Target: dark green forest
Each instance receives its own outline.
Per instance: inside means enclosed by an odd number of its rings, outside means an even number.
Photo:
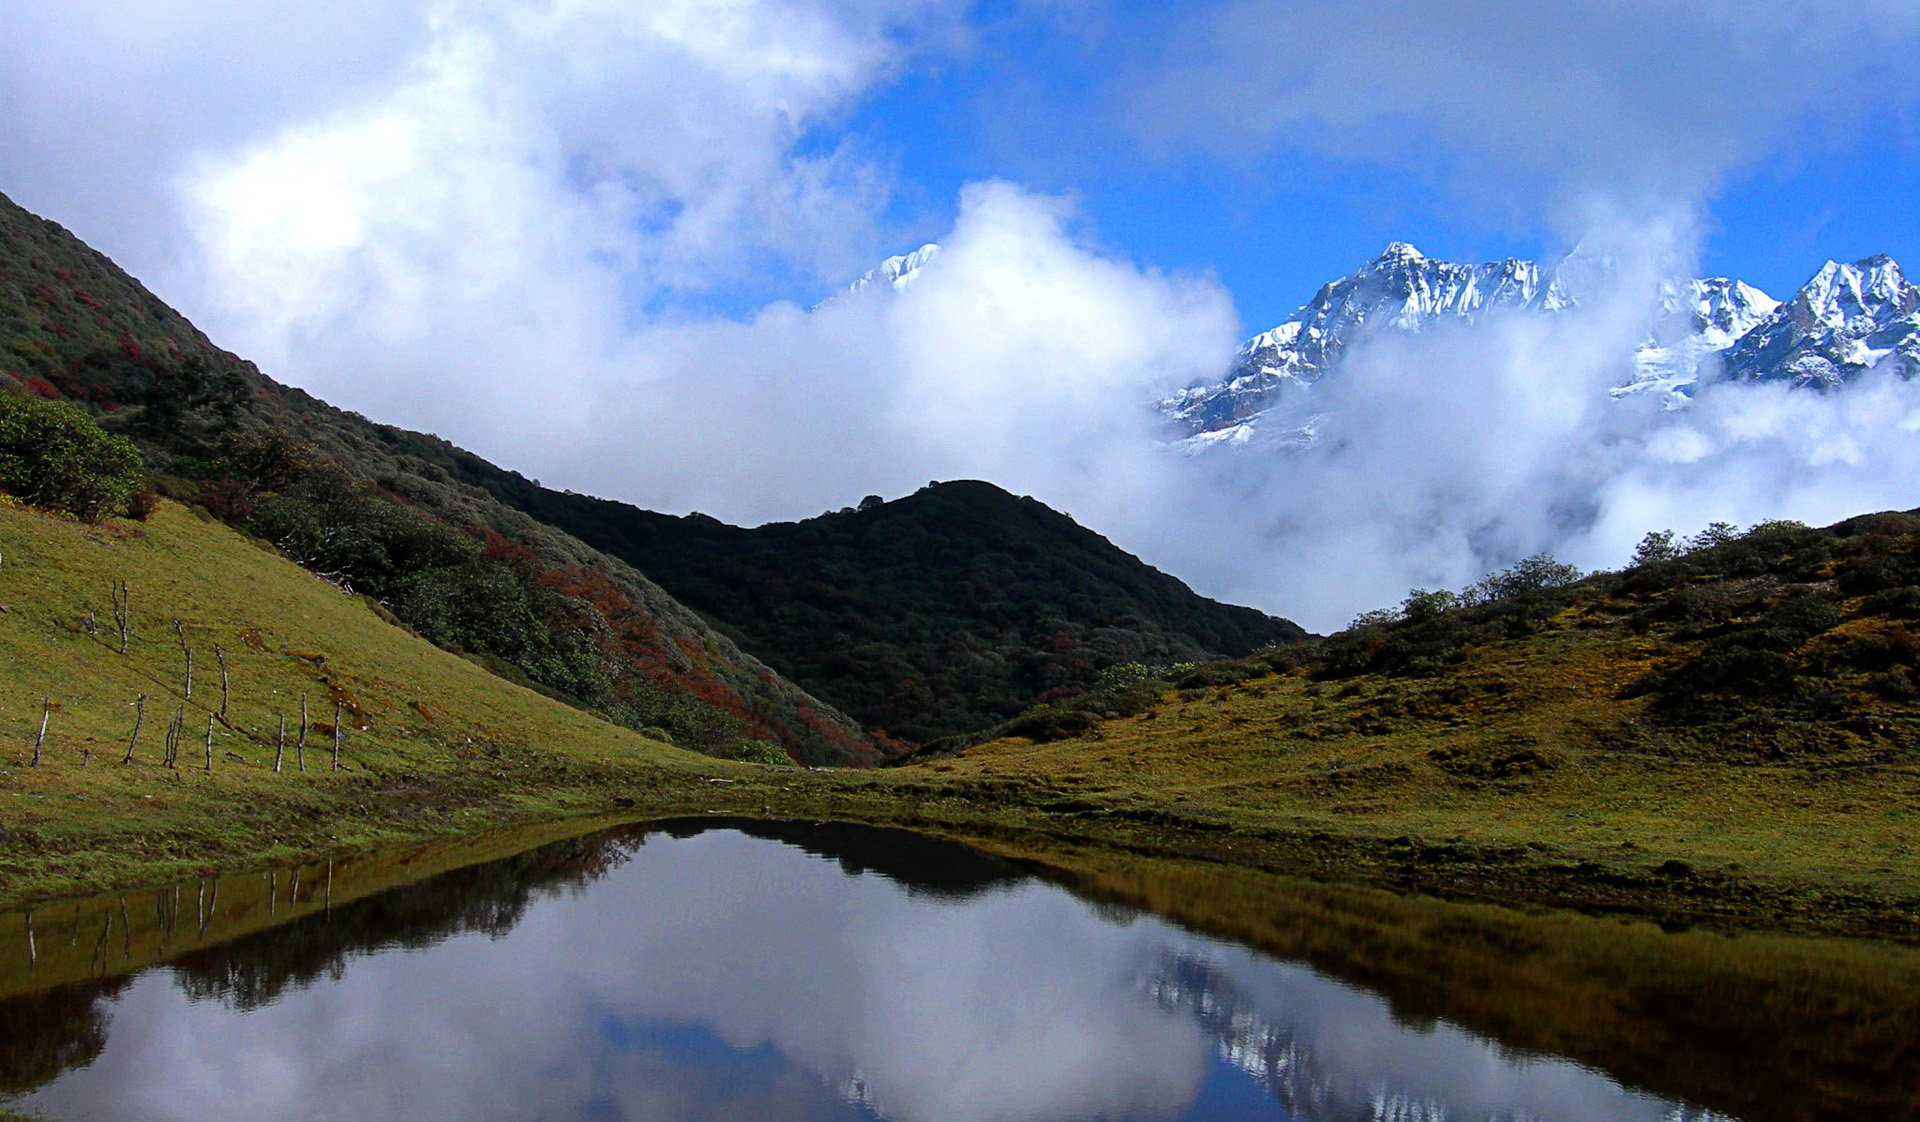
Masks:
[[[784,675],[889,737],[918,742],[983,729],[1032,705],[1087,690],[1108,667],[1133,663],[1160,666],[1244,655],[1263,646],[1299,641],[1306,633],[1290,621],[1209,600],[1053,509],[980,481],[938,482],[891,503],[870,498],[854,508],[795,522],[740,529],[699,514],[677,518],[579,494],[555,492],[467,457],[451,459],[448,469],[516,507],[640,568]]]

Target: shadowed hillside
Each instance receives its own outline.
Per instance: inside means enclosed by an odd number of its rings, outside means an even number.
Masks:
[[[445,467],[457,477],[646,571],[681,601],[703,612],[754,654],[871,727],[914,742],[968,732],[1007,718],[1039,700],[1085,690],[1105,667],[1127,663],[1163,665],[1245,654],[1265,645],[1297,641],[1306,633],[1288,621],[1209,600],[1042,503],[976,480],[933,484],[907,497],[794,522],[741,529],[698,514],[677,518],[583,495],[554,492],[450,449]]]
[[[123,271],[58,225],[32,215],[0,195],[0,386],[81,404],[105,426],[135,439],[171,497],[202,507],[297,556],[301,562],[381,601],[410,626],[438,643],[476,656],[502,675],[709,753],[730,754],[769,738],[795,758],[812,763],[872,763],[885,753],[844,716],[778,676],[634,569],[454,478],[409,450],[438,442],[379,425],[279,384],[217,346]]]

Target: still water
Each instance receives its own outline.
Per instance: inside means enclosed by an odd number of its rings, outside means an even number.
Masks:
[[[1113,904],[1092,902],[987,855],[908,834],[844,827],[736,823],[723,828],[626,826],[354,900],[335,902],[332,872],[278,873],[243,906],[232,881],[209,904],[204,884],[66,916],[58,907],[35,916],[32,970],[94,974],[37,994],[14,978],[14,997],[0,1002],[0,1088],[16,1106],[56,1119],[723,1119],[952,1121],[1101,1119],[1678,1120],[1727,1116],[1624,1085],[1606,1072],[1549,1054],[1516,1050],[1438,1018],[1406,1022],[1387,999],[1361,987]],[[231,924],[241,908],[278,924],[219,944],[193,946],[211,915]],[[108,977],[116,957],[157,963]]]

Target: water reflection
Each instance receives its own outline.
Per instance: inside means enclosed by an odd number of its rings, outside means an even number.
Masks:
[[[1602,1073],[1556,1057],[1518,1055],[1442,1021],[1403,1025],[1385,1000],[1311,970],[1076,896],[972,851],[907,834],[851,828],[759,825],[742,829],[623,829],[448,873],[178,958],[169,968],[0,1002],[0,1090],[27,1092],[18,1104],[56,1118],[678,1118],[976,1120],[1293,1118],[1300,1119],[1686,1119],[1710,1115],[1623,1087]]]

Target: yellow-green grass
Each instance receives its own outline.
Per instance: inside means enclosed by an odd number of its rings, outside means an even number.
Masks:
[[[7,505],[0,511],[0,901],[167,880],[201,870],[367,848],[399,839],[474,831],[494,824],[611,808],[619,798],[667,809],[689,799],[718,804],[706,776],[753,780],[769,770],[729,764],[664,745],[513,684],[382,619],[374,608],[231,530],[168,502],[145,523],[116,520],[94,527]],[[230,692],[225,723],[215,719],[212,769],[206,769],[205,730],[222,703],[216,644],[227,657]],[[129,588],[130,640],[123,656],[111,609],[111,588],[119,580]],[[161,767],[166,727],[183,705],[187,716],[176,768]],[[173,625],[177,618],[193,651],[193,697],[184,698],[184,659]],[[334,701],[343,703],[342,770],[330,766]],[[295,747],[303,695],[313,721],[300,771]],[[141,694],[148,700],[133,764],[123,762]],[[41,763],[29,763],[47,699],[52,701]],[[281,717],[288,722],[282,772],[271,770]],[[99,634],[81,627],[91,605]]]
[[[833,817],[922,828],[1040,857],[1079,845],[1494,899],[1564,903],[1679,917],[1914,937],[1920,930],[1920,776],[1912,757],[1853,759],[1843,744],[1811,763],[1732,765],[1645,716],[1645,700],[1620,700],[1621,687],[1674,653],[1669,643],[1569,625],[1526,640],[1484,646],[1444,679],[1314,684],[1295,674],[1165,694],[1148,714],[1107,723],[1095,738],[1046,744],[1009,740],[900,770],[828,773],[727,763],[662,745],[504,680],[383,620],[377,611],[259,544],[177,505],[164,504],[149,522],[88,525],[0,506],[0,853],[0,905],[364,851],[404,841],[472,834],[506,824],[615,812],[634,818],[723,811],[779,817]],[[203,747],[209,707],[220,705],[216,642],[228,656],[232,699],[207,772]],[[120,655],[109,590],[121,579],[131,588],[131,643]],[[177,768],[159,766],[166,725],[183,703],[189,715]],[[333,698],[349,703],[343,771],[329,768]],[[292,747],[303,693],[317,727],[298,772]],[[176,617],[195,651],[193,699],[183,700]],[[135,763],[122,764],[136,695],[149,697]],[[41,765],[27,766],[44,698],[55,701]],[[278,716],[290,722],[284,771],[271,771]],[[80,628],[91,604],[100,633]]]
[[[1105,722],[1094,737],[1047,743],[1003,739],[887,778],[936,801],[998,805],[997,819],[1093,840],[1184,835],[1178,849],[1226,862],[1459,890],[1463,893],[1710,915],[1744,913],[1750,921],[1848,927],[1841,914],[1864,906],[1881,932],[1920,937],[1920,767],[1912,750],[1895,759],[1835,741],[1817,757],[1769,763],[1733,759],[1676,728],[1649,719],[1647,700],[1622,698],[1623,687],[1676,653],[1659,641],[1564,626],[1539,637],[1487,645],[1442,679],[1313,683],[1300,673],[1166,693],[1147,714]]]

